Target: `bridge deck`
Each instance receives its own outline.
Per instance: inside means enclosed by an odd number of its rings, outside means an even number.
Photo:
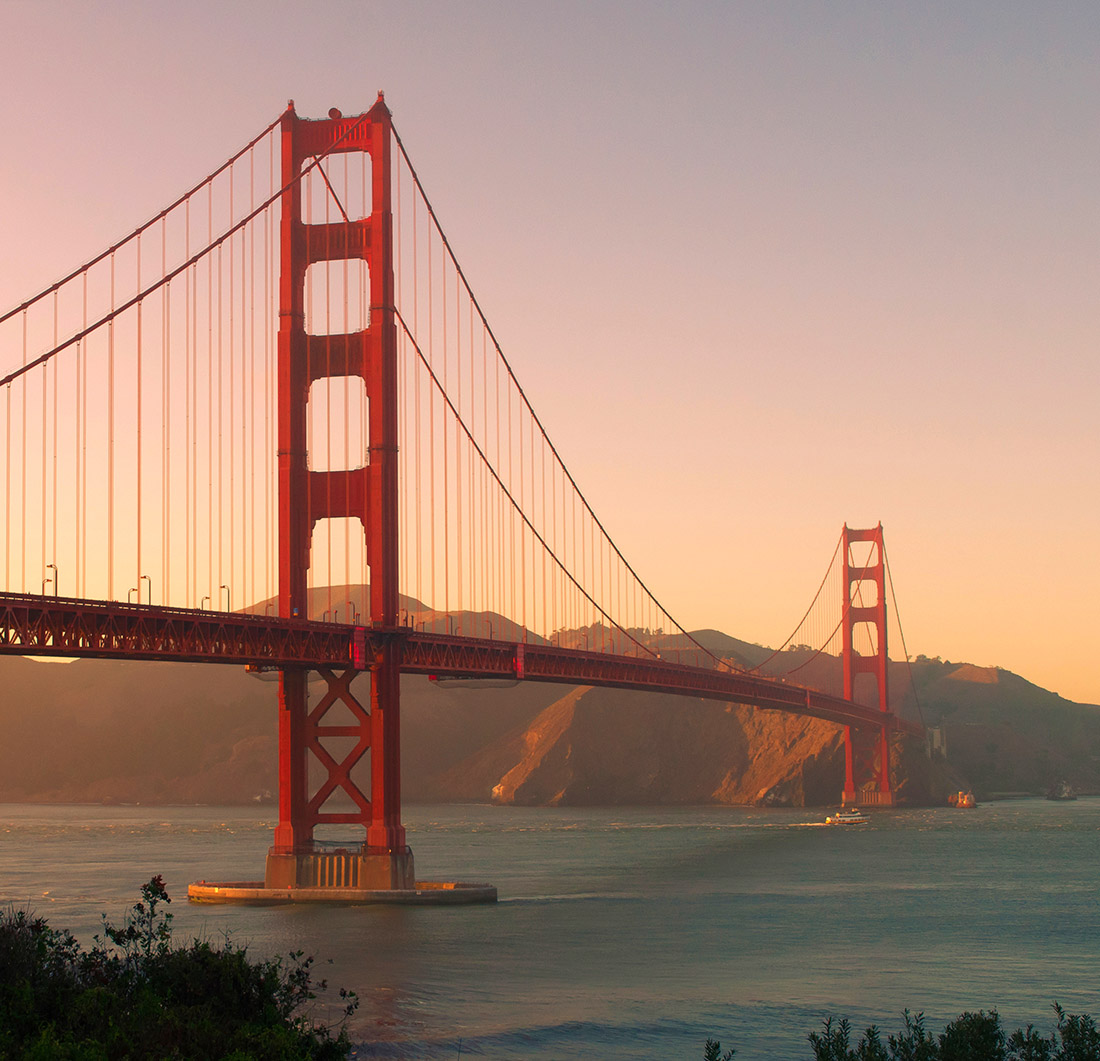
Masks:
[[[855,727],[888,727],[918,736],[922,729],[893,714],[781,680],[741,672],[712,669],[647,657],[620,656],[558,647],[540,642],[519,643],[416,631],[404,627],[382,628],[205,610],[180,609],[69,598],[0,594],[0,654],[131,659],[284,667],[367,669],[382,641],[401,640],[403,672],[474,678],[504,678],[662,692],[744,704],[816,717]]]

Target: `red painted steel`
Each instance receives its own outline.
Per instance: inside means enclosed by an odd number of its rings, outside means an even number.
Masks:
[[[843,695],[845,700],[852,701],[858,674],[870,674],[876,682],[880,723],[874,747],[869,750],[870,763],[858,763],[857,746],[850,731],[846,733],[844,801],[854,802],[865,787],[876,793],[872,801],[882,803],[891,801],[889,761],[889,735],[895,717],[889,712],[885,564],[882,522],[874,528],[855,529],[844,526],[842,535],[843,569],[842,631]],[[874,655],[866,656],[854,651],[854,633],[856,626],[867,623],[875,628],[876,651]],[[866,565],[857,566],[852,563],[851,544],[872,543],[872,553]],[[876,591],[875,603],[868,605],[858,603],[860,583],[873,583]]]
[[[382,629],[261,616],[49,597],[0,594],[0,654],[140,659],[283,667],[293,680],[303,679],[310,668],[323,674],[329,686],[324,709],[300,716],[297,723],[303,735],[312,724],[315,738],[333,734],[322,724],[323,713],[336,702],[346,702],[348,674],[372,667],[386,647],[400,645],[403,672],[477,678],[501,678],[655,691],[745,704],[824,718],[844,725],[879,730],[883,724],[883,712],[791,683],[741,672],[698,667],[645,657],[625,657],[561,648],[548,644],[508,642],[412,631],[404,627]],[[920,736],[921,728],[888,714],[889,728]],[[347,705],[362,726],[361,705]],[[301,775],[293,775],[291,784],[301,783]]]
[[[884,547],[881,524],[869,530],[844,529],[843,698],[737,670],[691,666],[659,659],[564,649],[536,641],[519,643],[417,632],[398,625],[398,410],[391,195],[391,145],[395,136],[382,95],[366,115],[301,120],[290,106],[282,117],[281,261],[277,383],[279,584],[277,617],[0,593],[0,653],[244,664],[279,670],[280,794],[273,852],[292,857],[311,851],[315,826],[330,823],[357,824],[364,828],[365,853],[380,855],[407,851],[400,816],[399,678],[402,671],[460,677],[500,678],[657,691],[732,702],[824,718],[847,727],[845,797],[881,802],[890,800],[889,735],[893,730],[916,734],[922,729],[896,718],[888,708]],[[319,520],[356,517],[364,528],[370,592],[367,626],[312,622],[309,617],[307,588],[312,530]],[[343,375],[362,378],[367,399],[368,460],[363,467],[313,472],[308,463],[307,405],[311,383]],[[304,224],[300,175],[309,160],[335,152],[362,152],[370,156],[371,215],[363,220]],[[312,264],[350,259],[365,260],[370,274],[369,320],[365,329],[349,334],[313,335],[306,332],[305,276]],[[878,706],[853,703],[855,680],[864,672],[876,677]],[[854,650],[853,632],[861,622],[873,625],[878,643],[873,657]],[[856,760],[852,728],[875,737],[869,766]],[[877,558],[863,566],[852,565],[850,547],[856,542],[872,542]],[[370,671],[370,710],[354,696],[351,682],[362,671]],[[327,691],[311,711],[307,694],[307,673],[318,671]],[[869,607],[857,602],[851,588],[860,582],[875,584],[878,599]],[[369,794],[355,783],[352,769],[369,756]],[[350,798],[354,811],[325,810],[329,799],[340,792]],[[337,707],[352,721],[337,725],[327,720]],[[324,778],[310,788],[311,761]],[[332,741],[343,742],[344,754],[334,754]]]
[[[0,654],[93,658],[136,659],[302,668],[354,665],[354,627],[220,611],[179,609],[58,597],[0,594]]]
[[[363,523],[370,576],[369,620],[376,630],[396,627],[398,602],[397,383],[392,247],[390,114],[381,97],[366,115],[315,120],[299,119],[291,106],[282,118],[282,201],[278,416],[279,454],[279,613],[284,619],[307,615],[307,574],[313,525],[326,518],[355,517]],[[372,638],[373,650],[358,658],[371,671],[371,708],[369,714],[350,691],[354,671],[321,671],[330,689],[316,709],[308,711],[305,682],[294,671],[283,671],[280,680],[280,820],[275,832],[274,852],[285,856],[310,849],[315,825],[335,821],[361,824],[372,853],[404,850],[406,836],[400,821],[399,710],[400,637],[382,632]],[[309,471],[305,413],[311,382],[349,374],[363,379],[368,401],[369,462],[360,469]],[[320,224],[303,224],[300,173],[308,158],[330,152],[365,152],[371,159],[371,213],[368,219]],[[348,334],[317,336],[305,332],[304,286],[306,271],[314,263],[352,258],[367,262],[370,286],[370,316],[366,329]],[[354,716],[357,742],[349,757],[337,762],[321,741],[332,732],[322,721],[328,710],[341,702]],[[359,790],[349,771],[369,750],[371,773],[371,796]],[[324,802],[340,788],[358,808],[351,814],[325,812]],[[327,778],[311,796],[306,782],[310,758],[321,765]]]
[[[440,676],[520,678],[524,680],[654,691],[738,703],[818,717],[849,726],[882,728],[883,712],[789,682],[742,672],[692,666],[646,657],[619,656],[561,648],[548,644],[504,642],[411,631],[405,641],[403,671]],[[889,715],[887,720],[892,728],[918,736],[923,729]]]

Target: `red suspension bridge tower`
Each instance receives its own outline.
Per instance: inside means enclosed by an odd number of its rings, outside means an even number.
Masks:
[[[354,517],[362,523],[369,571],[370,683],[369,714],[350,689],[356,668],[319,670],[327,687],[318,705],[309,710],[306,668],[284,668],[280,673],[279,758],[279,821],[267,862],[265,881],[267,888],[333,886],[386,890],[414,888],[415,879],[400,812],[399,686],[402,640],[398,627],[398,414],[391,191],[391,115],[381,96],[367,114],[344,118],[334,110],[326,120],[301,120],[290,105],[282,119],[282,184],[280,312],[278,354],[279,614],[285,618],[308,616],[307,582],[313,526],[321,519]],[[331,377],[357,377],[364,382],[367,404],[368,461],[360,467],[314,472],[308,465],[307,406],[312,383]],[[342,151],[369,154],[371,216],[322,224],[303,223],[301,171],[308,160]],[[351,333],[316,335],[306,332],[305,281],[310,265],[356,259],[366,262],[369,279],[369,317],[366,328]],[[359,850],[325,851],[313,838],[316,825],[353,824],[364,828],[364,842]],[[370,795],[353,780],[352,768],[369,753]],[[351,724],[325,724],[326,714],[340,704],[351,714]],[[352,800],[354,810],[326,809],[328,799],[341,795]],[[328,776],[315,791],[310,792],[310,762]],[[339,760],[330,748],[349,737],[355,743]]]
[[[875,681],[878,709],[883,713],[883,724],[878,730],[864,729],[856,733],[850,725],[845,728],[845,767],[844,802],[860,805],[894,806],[894,796],[890,782],[889,755],[890,719],[888,696],[887,623],[885,593],[885,558],[882,523],[869,529],[852,529],[845,524],[842,535],[843,567],[842,629],[843,697],[850,701],[855,699],[857,677],[868,674]],[[853,563],[851,545],[857,543],[871,543],[871,553],[864,564]],[[861,641],[871,643],[873,652],[864,654],[856,650],[857,632],[865,634]],[[856,776],[867,779],[857,787]]]

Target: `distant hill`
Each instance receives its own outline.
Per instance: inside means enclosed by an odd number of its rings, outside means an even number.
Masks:
[[[533,683],[506,688],[445,687],[415,675],[402,678],[402,784],[406,801],[496,801],[522,804],[831,803],[838,799],[843,767],[841,731],[831,723],[691,698]],[[233,666],[85,660],[57,664],[0,655],[0,727],[0,801],[188,803],[268,803],[277,794],[276,687]],[[1100,792],[1100,708],[1066,701],[1009,672],[921,658],[911,666],[892,663],[890,681],[907,718],[919,710],[947,752],[930,763],[921,745],[898,749],[900,792],[917,802],[942,800],[952,788],[973,786],[981,798],[995,792],[1042,792],[1063,778],[1082,792]],[[771,651],[708,629],[692,636],[733,665],[775,672],[796,666],[795,678],[827,688],[837,680],[839,662],[799,648],[765,664]],[[413,623],[510,635],[515,628],[500,616],[436,614],[409,600],[402,603]],[[315,591],[312,607],[319,617],[337,599],[347,611],[362,610],[358,587]],[[688,640],[638,631],[667,658],[692,658]],[[563,644],[592,644],[609,633],[594,628],[558,634]],[[356,687],[367,696],[365,676]]]

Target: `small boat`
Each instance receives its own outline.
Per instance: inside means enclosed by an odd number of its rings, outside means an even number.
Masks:
[[[962,809],[971,809],[977,807],[977,802],[972,791],[961,791],[948,795],[948,801],[949,805]]]
[[[868,816],[857,808],[844,808],[826,818],[826,824],[835,825],[857,825],[866,824],[869,820]]]

